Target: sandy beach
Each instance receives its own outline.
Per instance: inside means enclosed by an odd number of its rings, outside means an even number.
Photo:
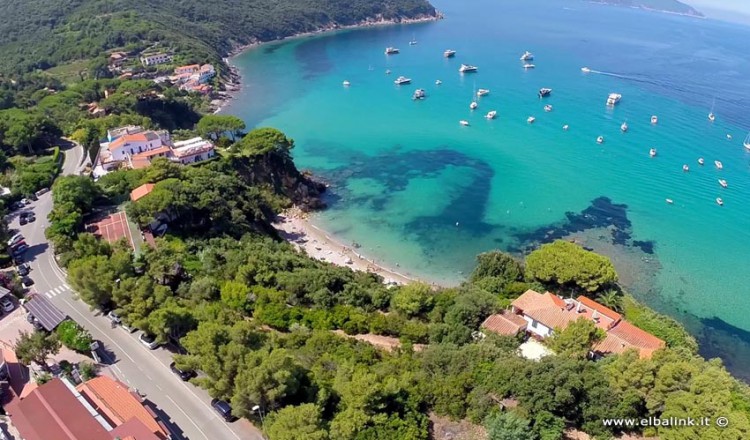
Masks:
[[[282,237],[299,249],[304,251],[313,258],[353,269],[359,271],[375,273],[383,277],[385,283],[406,284],[419,280],[375,262],[358,252],[358,249],[346,245],[334,239],[323,230],[310,223],[306,214],[296,209],[292,209],[278,215],[273,225]]]

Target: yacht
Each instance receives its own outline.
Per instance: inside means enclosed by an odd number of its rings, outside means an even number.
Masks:
[[[569,129],[569,125],[566,124],[562,126],[562,128],[565,132],[566,131]]]
[[[451,58],[455,56],[456,52],[457,51],[449,49],[444,51],[444,57],[449,58]]]
[[[718,183],[724,188],[727,188],[728,186],[726,180],[722,179],[718,179]]]
[[[472,101],[469,107],[471,110],[475,110],[478,106],[478,103],[476,101]]]
[[[520,58],[521,61],[530,61],[534,59],[534,57],[532,53],[528,51],[525,51],[525,52]]]
[[[672,199],[666,198],[668,199],[665,199],[667,204],[672,204],[674,203]]]
[[[347,87],[350,86],[351,83],[347,80],[346,80],[342,82],[343,86]]]
[[[385,54],[388,55],[397,54],[399,53],[399,49],[394,47],[387,47],[385,50]]]
[[[487,119],[493,119],[496,117],[497,113],[497,111],[493,110],[489,112],[488,112],[485,117]]]
[[[623,122],[620,128],[622,132],[627,132],[629,128],[627,124],[627,122]]]
[[[749,151],[750,151],[750,133],[748,133],[743,143],[744,148]]]
[[[723,202],[722,198],[718,197],[716,198],[716,202],[719,206],[723,206],[724,203]]]
[[[527,123],[529,123],[530,124],[535,122],[535,117],[533,116],[529,116],[527,119]]]
[[[459,121],[460,125],[465,126],[469,126],[469,122],[465,120],[461,120]]]
[[[411,81],[411,79],[403,76],[399,76],[394,82],[396,85],[400,85],[409,84]]]
[[[436,80],[435,83],[435,85],[441,85],[442,83],[442,81],[440,80]]]
[[[523,65],[523,68],[526,69],[531,69],[535,68],[535,65],[533,64],[527,63]]]
[[[539,98],[543,98],[548,96],[551,94],[552,90],[551,88],[541,88],[538,93]]]
[[[731,134],[727,134],[726,137],[728,140],[732,140],[733,138]]]
[[[553,109],[552,105],[547,104],[547,105],[544,106],[544,111],[547,112],[551,112]]]
[[[590,73],[591,71],[591,69],[587,67],[582,67],[581,70],[583,73]]]
[[[655,148],[651,148],[649,152],[650,157],[655,157],[657,154],[657,150]]]
[[[475,66],[465,64],[461,64],[460,69],[459,67],[459,72],[464,73],[475,72],[479,69]]]
[[[651,118],[651,124],[655,125],[656,124],[658,123],[658,117],[656,115],[652,115]]]
[[[610,93],[607,99],[606,104],[609,106],[613,106],[617,104],[618,104],[622,97],[622,95],[617,93]]]
[[[488,95],[490,92],[490,90],[488,89],[483,89],[479,88],[477,92],[477,96],[480,97]]]
[[[714,163],[717,169],[721,170],[722,168],[723,170],[723,165],[720,161],[716,160]]]
[[[712,112],[708,114],[708,118],[710,122],[714,122],[715,120],[715,114]]]
[[[682,169],[684,172],[688,172],[689,170],[689,166],[686,164],[684,164],[682,168]]]
[[[699,165],[703,166],[705,162],[703,158],[702,157],[698,159],[698,161]]]
[[[604,137],[602,136],[598,136],[596,140],[597,143],[600,144],[604,143]]]
[[[421,89],[418,89],[414,92],[413,97],[414,100],[420,100],[425,98],[426,96],[425,90],[420,88]]]

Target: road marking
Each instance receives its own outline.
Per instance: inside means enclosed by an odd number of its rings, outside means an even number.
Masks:
[[[107,339],[115,346],[119,349],[122,354],[126,356],[129,360],[135,364],[137,364],[135,360],[115,341],[105,332],[102,332],[103,337]],[[68,300],[63,300],[70,308],[84,320],[89,323],[93,327],[99,329],[95,326],[97,325],[73,307],[73,306]]]
[[[204,431],[200,429],[200,427],[194,422],[192,417],[188,416],[188,414],[182,409],[180,405],[178,405],[168,394],[164,394],[174,405],[195,427],[204,437],[208,440],[209,438],[205,433]]]

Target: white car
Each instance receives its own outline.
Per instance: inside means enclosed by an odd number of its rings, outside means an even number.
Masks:
[[[10,312],[14,310],[15,309],[15,305],[11,299],[7,296],[3,296],[5,297],[0,298],[0,305],[5,312]]]
[[[151,335],[144,333],[139,334],[139,339],[141,343],[151,350],[153,350],[157,348],[160,344],[157,342],[155,337]]]

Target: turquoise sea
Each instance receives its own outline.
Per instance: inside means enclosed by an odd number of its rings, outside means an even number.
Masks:
[[[345,242],[359,242],[363,253],[407,273],[445,284],[457,283],[472,270],[475,254],[496,248],[519,253],[558,237],[572,238],[613,258],[623,281],[640,299],[684,322],[700,341],[704,356],[721,356],[734,372],[750,379],[750,271],[746,267],[750,253],[750,155],[741,145],[750,127],[750,28],[734,24],[595,4],[577,0],[469,1],[434,1],[447,18],[437,22],[343,31],[260,46],[233,59],[243,75],[243,89],[224,111],[244,118],[250,127],[275,126],[297,140],[293,156],[300,167],[312,170],[331,184],[330,209],[317,215],[315,222]],[[491,89],[474,112],[468,108],[475,88]],[[534,53],[536,69],[523,70],[519,57],[526,49]],[[624,96],[615,109],[604,106],[610,91]],[[461,62],[479,66],[476,74],[458,74]],[[416,87],[426,89],[428,97],[421,102],[410,99]],[[396,86],[392,81],[400,74],[412,78],[412,85]],[[541,86],[553,88],[552,96],[541,101],[536,93]],[[400,48],[399,55],[385,56],[386,45]],[[443,58],[444,49],[456,49],[456,58]],[[490,109],[499,112],[495,121],[483,118]],[[707,117],[712,106],[717,118],[712,124]],[[627,134],[619,129],[624,120],[630,125]],[[717,183],[720,177],[728,182],[726,190]],[[463,118],[471,122],[469,128],[458,125]],[[658,115],[658,125],[649,123],[652,114]],[[721,160],[724,169],[717,170],[713,160]],[[537,117],[534,125],[525,122],[529,115]],[[544,104],[553,104],[553,112],[544,112]],[[648,157],[652,147],[659,151],[655,158]],[[583,65],[595,71],[583,74]]]

